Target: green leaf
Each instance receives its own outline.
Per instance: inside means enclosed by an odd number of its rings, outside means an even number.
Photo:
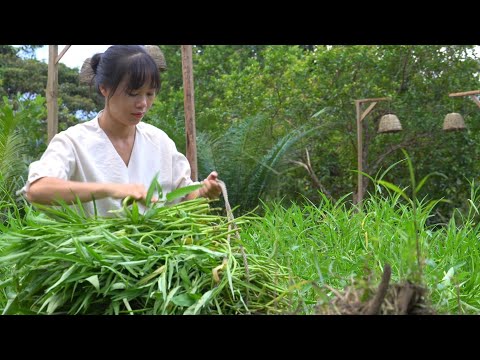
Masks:
[[[195,299],[190,296],[189,294],[185,293],[183,293],[172,298],[172,301],[175,305],[183,307],[188,307],[195,303]]]
[[[131,217],[133,224],[138,224],[139,214],[139,209],[138,205],[136,201],[134,201],[132,205]]]
[[[169,304],[172,300],[172,299],[177,291],[182,287],[180,286],[178,286],[176,287],[170,291],[163,305],[162,311],[164,312],[166,311]]]
[[[183,267],[179,269],[178,273],[184,284],[184,286],[188,291],[191,287],[191,282],[188,275],[187,270],[184,268],[186,267]]]
[[[55,312],[54,311],[64,303],[65,299],[61,296],[59,294],[55,294],[47,300],[48,304],[47,309],[47,314],[51,314]]]
[[[205,293],[202,296],[196,303],[191,305],[184,313],[184,315],[196,315],[201,309],[203,307],[207,304],[210,299],[212,295],[214,290],[210,290]]]
[[[0,257],[0,263],[6,264],[7,262],[17,258],[21,257],[30,253],[29,251],[25,251],[25,252],[18,253],[14,253],[4,256]]]
[[[184,248],[186,250],[194,250],[203,252],[211,255],[215,257],[225,257],[226,255],[225,253],[212,250],[206,247],[197,245],[185,245]]]
[[[401,149],[405,156],[406,157],[409,171],[410,179],[412,186],[413,192],[412,197],[414,202],[416,199],[416,188],[417,190],[416,183],[415,174],[412,161],[408,154],[406,150],[402,149]]]
[[[161,266],[150,274],[139,280],[138,285],[142,285],[146,283],[155,277],[164,272],[166,268],[165,265],[163,265]]]
[[[18,303],[17,296],[17,294],[13,295],[15,296],[9,298],[8,301],[3,310],[2,315],[13,314],[16,312]]]
[[[326,112],[326,111],[330,108],[326,107],[317,112],[313,115],[312,114],[311,118],[315,118],[320,116],[322,114]]]
[[[152,180],[148,189],[146,199],[146,203],[147,207],[149,207],[151,203],[151,200],[156,189],[157,191],[159,187],[161,190],[161,187],[159,183],[158,182],[158,173],[157,173]],[[160,189],[159,193],[161,191]]]
[[[380,175],[378,179],[380,180],[383,179],[386,174],[390,172],[391,168],[392,169],[400,163],[406,160],[407,159],[404,159],[400,160],[391,165]]]
[[[235,294],[233,284],[233,278],[230,267],[229,266],[227,261],[226,269],[227,277],[230,289],[232,294],[232,298],[235,299]]]
[[[377,182],[387,188],[394,191],[395,192],[400,195],[408,201],[411,202],[411,199],[407,196],[405,192],[397,186],[389,182],[382,180],[378,180]]]
[[[47,293],[59,285],[65,280],[72,274],[76,267],[77,266],[73,265],[67,271],[63,273],[59,280],[45,291]]]
[[[437,175],[442,177],[446,179],[448,179],[448,178],[445,174],[437,172],[433,172],[425,176],[419,183],[416,188],[416,193],[418,193],[425,183],[430,176]]]
[[[129,311],[130,315],[133,315],[132,309],[129,302],[126,298],[121,299],[123,300],[124,304],[128,311]]]
[[[100,291],[100,289],[98,275],[94,275],[84,279],[89,282],[94,286],[97,291]]]
[[[185,196],[194,191],[204,186],[200,184],[198,185],[192,185],[180,188],[177,189],[167,194],[166,197],[167,201],[170,202],[174,200]]]
[[[158,280],[158,288],[161,293],[163,297],[163,300],[166,301],[167,295],[167,284],[166,273],[164,270]]]
[[[126,288],[126,287],[125,283],[118,282],[113,284],[112,283],[111,289],[114,290],[122,290]]]

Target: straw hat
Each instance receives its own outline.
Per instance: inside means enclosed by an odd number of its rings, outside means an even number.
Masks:
[[[163,53],[157,45],[144,45],[147,52],[153,59],[157,65],[159,71],[162,72],[167,69],[165,58]],[[81,83],[91,84],[92,80],[95,75],[91,66],[90,67],[91,58],[87,58],[84,62],[81,68],[79,76]]]

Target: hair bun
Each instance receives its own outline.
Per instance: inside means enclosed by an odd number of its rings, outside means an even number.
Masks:
[[[153,59],[156,64],[159,71],[162,72],[167,69],[165,58],[163,53],[157,45],[145,45],[145,49],[147,52]],[[91,85],[94,77],[95,76],[95,72],[92,66],[92,58],[87,58],[84,62],[81,68],[79,76],[80,82]],[[97,63],[100,59],[96,59]]]

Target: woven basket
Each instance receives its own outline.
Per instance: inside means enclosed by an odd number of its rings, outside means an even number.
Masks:
[[[145,45],[145,47],[147,51],[152,57],[155,61],[159,70],[159,71],[164,72],[167,68],[167,66],[165,58],[163,53],[157,45]]]
[[[387,114],[383,116],[382,116],[379,122],[378,134],[379,133],[391,133],[395,132],[402,131],[402,127],[400,122],[398,118],[395,114]]]
[[[444,120],[443,126],[443,130],[448,131],[454,131],[467,129],[466,128],[462,115],[458,113],[450,113],[448,114],[447,114]]]
[[[79,76],[80,83],[90,84],[94,76],[94,74],[93,70],[90,65],[91,58],[87,58],[84,62],[81,68]]]

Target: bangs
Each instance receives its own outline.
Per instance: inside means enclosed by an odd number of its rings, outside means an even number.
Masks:
[[[151,88],[155,89],[156,93],[158,93],[161,85],[160,80],[159,71],[154,61],[146,54],[140,53],[131,57],[125,72],[127,79],[125,91],[128,92],[142,88],[145,84],[149,83]]]

